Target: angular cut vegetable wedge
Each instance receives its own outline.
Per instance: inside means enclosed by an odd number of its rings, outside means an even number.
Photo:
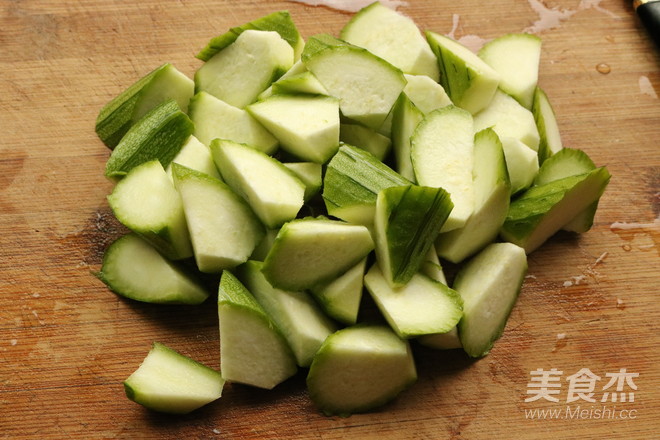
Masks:
[[[195,125],[194,135],[207,146],[216,138],[230,140],[251,145],[268,154],[274,153],[278,146],[278,141],[255,119],[245,110],[234,107],[215,97],[205,92],[200,92],[192,98],[189,107],[189,114]]]
[[[295,356],[297,364],[302,367],[308,367],[312,362],[313,357],[325,339],[336,330],[334,323],[326,316],[322,312],[312,298],[306,292],[285,290],[274,288],[268,281],[263,273],[263,263],[253,261],[249,261],[240,268],[240,277],[256,299],[277,325],[287,340]]]
[[[385,136],[390,137],[391,137],[392,129],[392,111],[391,109],[383,123],[376,129],[375,130],[379,133]]]
[[[162,65],[140,79],[104,106],[97,117],[95,131],[105,144],[112,149],[116,146],[129,129],[133,125],[151,110],[169,99],[174,99],[183,113],[187,111],[188,102],[194,93],[194,82],[176,69],[173,65],[167,63]]]
[[[157,73],[163,66],[162,65],[141,78],[130,86],[119,95],[114,98],[103,107],[97,116],[95,130],[97,134],[107,147],[113,149],[119,142],[126,133],[133,123],[133,112],[137,101],[143,88],[149,84]]]
[[[200,142],[197,138],[191,135],[181,149],[177,155],[166,169],[169,176],[172,176],[171,166],[173,162],[201,172],[218,179],[222,179],[213,161],[209,147]]]
[[[582,150],[570,149],[566,148],[559,151],[545,161],[542,167],[543,172],[539,171],[534,185],[542,185],[562,178],[589,172],[596,168],[592,160]],[[593,224],[594,217],[598,206],[598,200],[583,211],[577,215],[574,219],[562,227],[563,230],[579,233],[583,233],[589,230]]]
[[[293,66],[293,49],[277,32],[271,31],[247,30],[240,34],[234,42],[217,53],[198,69],[195,75],[195,92],[205,91],[233,106],[243,108],[256,100],[258,95]]]
[[[513,97],[523,106],[528,109],[532,109],[533,96],[538,80],[538,75],[541,52],[541,39],[536,35],[521,33],[514,33],[499,37],[485,44],[478,53],[479,57],[500,74],[501,78],[499,88],[506,93]]]
[[[360,148],[344,144],[328,164],[324,178],[323,197],[328,214],[353,223],[369,226],[373,225],[375,212],[377,195],[384,188],[409,184],[410,182],[394,171],[368,152]]]
[[[454,106],[448,106],[429,113],[417,127],[411,138],[411,156],[417,182],[419,185],[444,188],[450,194],[454,207],[443,227],[441,232],[446,232],[463,226],[474,210],[473,166],[474,162],[474,129],[472,117],[469,112]]]
[[[148,243],[133,233],[121,237],[112,243],[105,251],[101,270],[97,275],[112,291],[124,297],[139,301],[151,303],[189,304],[200,304],[208,297],[208,293],[197,279],[191,274],[187,273],[175,264],[167,259]]]
[[[584,233],[590,230],[593,225],[595,215],[597,211],[599,200],[597,200],[584,210],[574,217],[571,221],[564,225],[561,229],[565,231],[579,233]]]
[[[136,102],[133,110],[132,121],[135,123],[156,107],[171,99],[175,100],[182,112],[186,113],[187,111],[190,98],[194,95],[194,81],[178,70],[171,63],[167,63],[156,69],[154,76],[149,83],[143,87]]]
[[[356,323],[363,290],[363,280],[366,264],[366,258],[362,261],[329,283],[314,287],[310,290],[327,315],[340,322],[348,325],[352,325]]]
[[[310,397],[319,408],[327,415],[335,414],[345,416],[355,413],[368,411],[385,404],[393,399],[417,380],[417,373],[409,344],[398,337],[387,326],[371,325],[357,325],[340,330],[327,338],[314,358],[307,377],[307,385]]]
[[[527,270],[527,258],[523,249],[511,243],[493,243],[484,249],[465,265],[458,274],[454,283],[454,288],[463,299],[463,317],[458,325],[458,329],[462,345],[467,354],[472,357],[480,357],[486,355],[503,332],[508,317],[516,301]]]
[[[126,395],[129,399],[150,409],[161,412],[177,414],[186,414],[221,397],[224,382],[220,373],[185,356],[160,343],[156,342],[138,369],[123,382]]]
[[[408,283],[420,269],[442,226],[452,210],[453,206],[448,193],[441,188],[433,188],[414,185],[407,185],[387,188],[380,191],[377,200],[375,222],[376,257],[385,278],[391,287],[400,287]]]
[[[417,340],[420,344],[431,348],[444,350],[451,349],[462,348],[462,346],[457,327],[454,327],[453,329],[447,332],[420,336]]]
[[[553,181],[572,176],[588,173],[596,168],[594,163],[584,151],[577,149],[564,148],[556,153],[545,161],[539,171],[534,181],[534,185],[538,186],[547,184]]]
[[[410,181],[415,182],[416,180],[411,157],[411,137],[419,124],[424,118],[424,113],[418,109],[405,93],[402,93],[397,100],[392,111],[392,131],[391,135],[397,172]]]
[[[125,178],[119,181],[108,198],[108,202],[116,218],[127,227],[147,240],[162,253],[170,259],[182,259],[192,256],[192,249],[181,199],[172,182],[159,161],[154,160],[142,164],[132,169]]]
[[[280,330],[251,294],[231,272],[223,271],[220,281],[218,296],[218,307],[220,342],[221,372],[224,380],[241,383],[267,389],[271,389],[296,373],[297,368],[294,356],[286,340]]]
[[[382,272],[378,264],[374,264],[366,274],[364,280],[365,285],[381,312],[397,335],[402,338],[408,338],[423,335],[447,332],[454,328],[461,318],[462,314],[462,302],[460,296],[447,286],[419,273],[414,275],[407,284],[396,288],[392,288]]]
[[[474,122],[475,130],[479,131],[486,128],[492,127],[500,138],[511,137],[515,138],[521,141],[534,151],[538,151],[539,145],[539,135],[534,118],[533,114],[510,96],[498,90],[494,95],[489,106],[474,116]]]
[[[325,163],[335,154],[339,146],[339,102],[335,98],[324,96],[286,95],[275,95],[248,106],[247,110],[255,118],[280,141],[282,148],[294,155],[304,160],[320,163]]]
[[[246,201],[265,226],[269,229],[273,229],[296,217],[304,202],[305,185],[287,168],[280,162],[262,152],[247,145],[225,140],[217,139],[210,144],[213,158],[225,182],[239,195]]]
[[[385,120],[397,98],[407,83],[402,72],[383,59],[362,48],[350,44],[326,34],[318,34],[308,40],[301,58],[306,67],[318,78],[330,95],[339,99],[339,105],[343,115],[374,129],[378,129]]]
[[[501,137],[501,141],[511,184],[511,194],[514,195],[530,187],[539,171],[538,154],[533,150],[519,140],[511,137]]]
[[[388,156],[391,148],[391,141],[389,137],[385,136],[370,128],[359,124],[349,123],[342,123],[340,126],[340,141],[346,144],[352,145],[363,149],[373,154],[376,158],[382,161]]]
[[[250,256],[249,260],[259,261],[263,262],[271,248],[280,229],[269,229],[254,250]]]
[[[304,46],[304,41],[296,27],[288,11],[277,11],[239,26],[231,28],[228,32],[213,38],[209,42],[196,56],[199,60],[207,61],[220,51],[234,42],[240,34],[247,30],[276,31],[294,50],[294,57],[298,60]]]
[[[282,164],[291,171],[302,181],[305,186],[304,199],[306,203],[308,201],[321,191],[322,183],[322,165],[314,162],[290,162]]]
[[[432,111],[452,104],[451,100],[441,85],[427,76],[421,75],[410,75],[406,74],[405,76],[407,83],[403,91],[421,112],[428,113]]]
[[[267,98],[273,95],[273,86],[279,82],[285,81],[289,78],[299,75],[308,71],[302,61],[298,60],[293,65],[290,69],[281,76],[278,80],[265,90],[258,96],[258,100],[262,100]],[[322,94],[327,94],[326,92]]]
[[[155,108],[131,127],[112,152],[106,164],[105,176],[118,179],[123,177],[133,168],[143,163],[156,159],[160,161],[163,167],[167,167],[172,160],[178,153],[193,131],[193,124],[186,114],[182,112],[174,100],[169,100]]]
[[[447,332],[419,336],[416,341],[425,346],[437,349],[449,349],[460,348],[461,344],[456,326]],[[428,253],[425,261],[420,269],[420,273],[427,276],[432,279],[445,285],[448,285],[444,272],[437,254],[435,248],[431,248]],[[451,232],[446,234],[453,234]]]
[[[225,269],[232,268],[246,261],[264,235],[264,228],[247,204],[222,181],[174,163],[173,168],[174,183],[181,196],[197,265],[200,271],[210,273],[218,273]]]
[[[363,226],[322,218],[306,218],[292,221],[284,224],[264,262],[263,271],[269,282],[275,287],[290,290],[301,290],[310,288],[330,281],[358,263],[375,247],[368,229]]]
[[[447,285],[447,281],[441,264],[437,253],[436,252],[434,247],[430,248],[420,269],[420,273],[424,274],[430,278],[443,284]]]
[[[539,134],[540,138],[538,154],[539,154],[539,163],[542,164],[549,157],[556,153],[563,148],[560,133],[555,114],[547,96],[538,86],[534,94],[532,110]]]
[[[282,78],[272,84],[272,94],[300,94],[323,95],[328,95],[327,91],[314,75],[314,74],[308,71],[304,71],[300,73]],[[265,97],[260,98],[264,99]]]
[[[500,75],[466,47],[451,38],[433,32],[427,31],[426,38],[432,50],[437,57],[440,70],[440,83],[455,105],[475,114],[488,106],[500,82]]]
[[[366,48],[371,52],[389,62],[406,73],[418,75],[425,75],[437,82],[439,78],[438,63],[433,53],[414,22],[409,18],[377,2],[375,2],[357,12],[343,28],[340,34],[340,38],[354,45]]]
[[[600,198],[610,180],[610,173],[603,167],[584,174],[568,177],[550,182],[544,185],[532,187],[512,202],[500,234],[502,238],[523,247],[527,253],[531,253],[547,240],[551,236]]]
[[[458,263],[477,252],[495,239],[507,215],[510,197],[510,184],[503,149],[498,137],[492,129],[486,129],[476,134],[474,144],[474,182],[475,210],[463,227],[439,235],[435,244],[435,249],[439,256],[451,262]]]

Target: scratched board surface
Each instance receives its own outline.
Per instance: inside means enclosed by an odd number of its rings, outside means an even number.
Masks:
[[[220,400],[189,415],[179,417],[156,415],[125,399],[121,382],[137,367],[155,340],[166,344],[214,368],[219,368],[217,317],[213,300],[198,307],[157,306],[132,302],[115,296],[90,274],[99,268],[104,248],[125,230],[111,217],[106,198],[113,185],[102,176],[108,152],[93,132],[98,109],[125,87],[163,62],[170,62],[190,77],[201,64],[193,55],[214,35],[275,10],[288,9],[305,37],[321,32],[337,34],[359,2],[197,1],[0,1],[0,312],[0,438],[24,439],[105,438],[313,438],[500,439],[523,438],[654,438],[660,425],[660,367],[657,288],[659,283],[660,111],[660,57],[634,15],[630,1],[509,0],[445,2],[426,0],[387,2],[426,29],[455,37],[472,48],[505,33],[527,31],[543,37],[540,82],[555,107],[565,146],[584,149],[598,165],[606,165],[613,176],[591,231],[581,236],[560,233],[529,257],[529,274],[503,337],[487,357],[473,362],[459,351],[435,351],[415,346],[419,381],[390,404],[373,413],[342,418],[322,416],[306,396],[303,373],[269,391],[228,384]]]

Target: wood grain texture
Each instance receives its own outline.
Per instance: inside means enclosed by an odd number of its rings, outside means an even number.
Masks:
[[[99,269],[104,247],[124,230],[112,217],[105,198],[112,186],[102,175],[109,152],[93,133],[98,109],[129,84],[167,60],[190,76],[200,64],[193,55],[212,37],[234,26],[278,9],[288,9],[305,37],[321,32],[337,34],[350,15],[333,9],[276,1],[146,1],[0,0],[0,318],[0,438],[24,439],[105,438],[238,439],[275,438],[370,439],[655,438],[660,424],[660,367],[657,287],[660,280],[660,102],[651,92],[660,93],[660,57],[634,15],[629,1],[548,1],[547,6],[570,12],[558,27],[542,30],[543,48],[540,82],[555,106],[565,145],[583,149],[600,165],[607,165],[613,176],[591,231],[581,236],[560,233],[530,257],[529,275],[504,335],[487,358],[472,362],[459,352],[441,352],[415,347],[420,380],[393,402],[376,413],[340,418],[322,416],[306,397],[303,373],[269,392],[229,384],[220,400],[188,416],[170,417],[151,413],[124,398],[121,382],[139,365],[153,341],[160,341],[214,368],[219,368],[217,318],[213,300],[199,307],[152,306],[123,300],[110,292],[89,273]],[[530,27],[538,18],[539,1],[508,0],[445,2],[414,0],[399,8],[425,29],[448,34],[455,14],[460,18],[454,36],[476,35],[484,40]],[[601,407],[584,401],[566,404],[567,377],[584,367],[603,378],[595,394],[600,397],[606,374],[624,369],[637,374],[635,401],[607,405],[631,411],[626,419],[527,419],[525,410]],[[561,402],[524,402],[532,369],[563,370]],[[608,75],[595,69],[600,62],[611,66]],[[626,229],[617,229],[615,222],[628,222]]]

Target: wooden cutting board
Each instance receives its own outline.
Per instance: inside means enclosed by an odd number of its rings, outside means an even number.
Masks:
[[[288,9],[305,37],[321,32],[337,33],[352,15],[342,10],[280,1],[146,1],[0,0],[0,392],[0,437],[13,439],[114,438],[228,439],[285,438],[354,438],[459,439],[656,438],[660,423],[659,285],[660,207],[660,57],[634,14],[630,2],[614,1],[465,0],[460,2],[417,0],[402,1],[399,9],[424,28],[477,44],[505,33],[529,30],[544,38],[540,82],[554,104],[565,145],[585,150],[598,165],[606,165],[613,176],[591,231],[581,236],[559,234],[529,258],[529,276],[502,338],[488,357],[473,362],[459,351],[445,352],[415,347],[420,380],[391,404],[374,413],[342,418],[324,416],[307,400],[303,373],[270,392],[229,384],[220,400],[192,414],[180,417],[156,415],[125,399],[121,382],[139,365],[153,341],[160,341],[213,367],[219,368],[217,318],[213,300],[199,307],[153,306],[120,299],[90,274],[99,268],[104,248],[124,230],[113,220],[105,198],[113,186],[102,175],[109,152],[93,133],[96,114],[106,102],[148,71],[168,60],[189,76],[201,65],[193,56],[210,38],[234,26],[279,9]],[[553,402],[538,394],[543,372],[559,386]],[[591,387],[572,401],[580,385]]]

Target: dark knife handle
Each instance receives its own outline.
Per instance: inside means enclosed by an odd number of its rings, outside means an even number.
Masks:
[[[660,48],[660,0],[634,0],[634,7],[642,23],[659,48]]]

